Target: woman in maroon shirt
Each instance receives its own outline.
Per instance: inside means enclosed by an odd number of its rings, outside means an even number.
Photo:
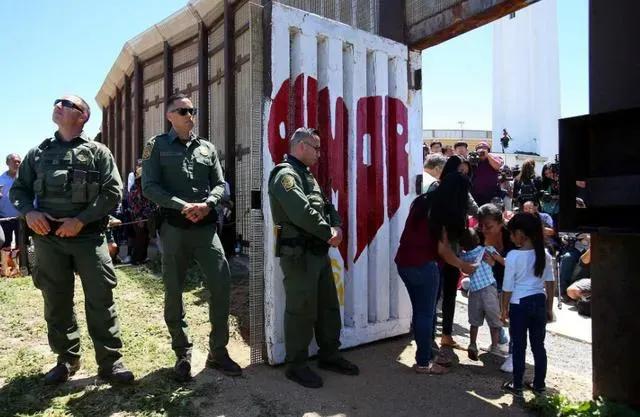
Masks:
[[[413,307],[413,330],[417,346],[415,370],[419,373],[441,374],[447,372],[445,368],[432,361],[432,350],[431,345],[437,294],[440,280],[439,263],[446,262],[469,274],[474,272],[474,266],[459,259],[452,250],[450,242],[456,242],[465,228],[468,192],[470,185],[468,179],[461,174],[455,173],[446,176],[436,190],[419,196],[413,202],[400,240],[400,244],[395,260],[399,274],[407,289]]]

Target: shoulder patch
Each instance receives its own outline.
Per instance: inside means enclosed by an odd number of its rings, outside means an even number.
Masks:
[[[295,185],[295,180],[293,176],[289,174],[285,174],[281,179],[281,183],[285,191],[290,191]]]
[[[148,141],[143,150],[142,157],[143,160],[148,160],[150,157],[152,153],[153,148],[155,144],[155,141],[156,140],[152,139]]]

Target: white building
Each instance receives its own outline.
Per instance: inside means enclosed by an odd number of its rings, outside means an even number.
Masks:
[[[557,0],[544,0],[503,18],[494,23],[493,44],[494,49],[493,90],[493,134],[495,151],[501,151],[499,140],[502,136],[502,129],[506,128],[513,139],[506,152],[511,153],[519,151],[534,152],[551,159],[558,153],[558,120],[560,116],[560,90]]]

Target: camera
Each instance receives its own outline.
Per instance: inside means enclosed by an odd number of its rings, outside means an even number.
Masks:
[[[550,192],[546,191],[542,193],[540,199],[543,203],[549,203],[555,200],[559,200],[559,195],[555,194],[551,194]]]
[[[479,163],[480,159],[479,153],[474,151],[468,153],[468,160],[470,164],[472,167],[476,167]]]

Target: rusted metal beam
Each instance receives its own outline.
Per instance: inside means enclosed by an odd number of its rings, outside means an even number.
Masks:
[[[124,153],[125,159],[125,168],[126,172],[130,172],[135,165],[135,150],[132,138],[131,107],[131,75],[125,75],[124,96],[124,134],[123,143],[125,151]]]
[[[236,157],[235,152],[235,136],[236,132],[235,125],[235,74],[233,70],[234,64],[234,45],[235,41],[234,36],[234,10],[229,0],[225,0],[224,3],[224,76],[225,100],[224,109],[225,131],[225,147],[226,151],[225,160],[225,178],[234,191],[236,188],[235,182],[236,178],[235,161]],[[235,204],[235,191],[230,195]]]
[[[108,132],[109,130],[108,141],[108,146],[115,157],[115,128],[115,99],[110,97],[109,110],[109,127]]]
[[[169,42],[165,41],[164,44],[163,58],[164,80],[164,108],[166,113],[169,98],[173,93],[173,62],[172,49]],[[164,130],[168,132],[171,127],[170,123],[167,119],[163,117],[164,121]]]
[[[484,25],[523,8],[539,0],[464,0],[437,14],[427,17],[423,20],[407,28],[407,44],[414,49],[424,49],[434,46],[459,35]]]
[[[199,132],[200,136],[208,138],[209,130],[209,108],[208,57],[208,32],[204,22],[199,22],[198,43],[198,72],[199,78],[198,82],[199,92],[199,110],[200,114],[198,118],[199,128]]]
[[[103,107],[102,110],[101,130],[100,135],[100,140],[103,144],[106,143],[107,134],[108,128],[107,124],[108,118],[108,112],[107,107]]]
[[[379,35],[401,43],[405,43],[406,39],[406,21],[405,17],[406,9],[406,0],[379,0],[379,14],[380,18],[379,27]]]
[[[134,70],[133,74],[134,80],[134,88],[133,92],[134,96],[133,111],[133,132],[132,139],[134,143],[134,157],[137,159],[141,157],[141,152],[144,145],[145,138],[143,136],[142,112],[143,94],[143,76],[141,63],[137,55],[134,59]]]
[[[123,137],[122,136],[122,89],[116,89],[115,104],[115,133],[114,138],[115,138],[113,151],[119,171],[122,173],[124,169],[124,162],[122,156]]]

